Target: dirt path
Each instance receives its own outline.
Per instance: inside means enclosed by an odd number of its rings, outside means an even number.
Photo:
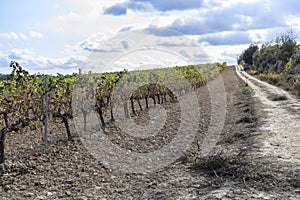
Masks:
[[[236,66],[236,73],[245,83],[251,87],[254,93],[255,103],[258,118],[259,118],[260,125],[256,131],[252,151],[247,154],[247,159],[252,161],[256,166],[257,173],[267,175],[269,180],[274,181],[273,189],[268,188],[270,183],[267,181],[265,190],[269,192],[263,195],[264,198],[278,199],[282,198],[287,199],[300,199],[300,122],[300,103],[298,99],[281,89],[267,83],[259,80],[245,72],[241,66]],[[285,100],[274,100],[274,97],[286,97]]]
[[[263,123],[259,131],[265,133],[257,139],[260,143],[260,152],[262,155],[273,156],[275,159],[294,164],[297,170],[300,170],[300,100],[295,98],[285,91],[267,83],[259,80],[251,76],[244,71],[243,71],[241,66],[237,66],[236,69],[237,74],[254,90],[256,98],[262,102],[261,111],[265,113],[265,117],[263,119]],[[272,96],[286,96],[288,100],[280,101],[272,101]]]

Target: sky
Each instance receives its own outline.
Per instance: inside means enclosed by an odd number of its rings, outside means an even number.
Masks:
[[[178,41],[188,41],[170,34],[163,35],[156,29],[164,29],[178,32],[190,40],[189,44],[200,46],[210,58],[212,62],[225,62],[235,65],[238,55],[252,43],[262,44],[291,29],[300,39],[300,1],[296,0],[245,0],[241,1],[231,0],[87,0],[28,0],[24,1],[18,0],[0,0],[0,73],[10,73],[9,65],[11,61],[17,61],[27,70],[31,73],[69,73],[76,72],[90,60],[91,54],[100,53],[104,57],[109,53],[119,51],[119,43],[104,46],[115,38],[124,37],[120,41],[123,58],[115,61],[115,65],[122,67],[136,64],[134,69],[154,63],[152,54],[126,54],[126,50],[134,50],[135,39],[133,35],[128,33],[149,28],[153,28],[157,32],[149,31],[140,45],[148,46],[149,34],[157,36],[155,40],[157,46],[162,49],[177,46],[181,55],[187,54],[183,44],[178,44]],[[169,61],[174,58],[170,57],[160,62],[170,64],[177,64]],[[108,70],[118,70],[119,68],[113,67]],[[141,47],[135,44],[136,49]]]

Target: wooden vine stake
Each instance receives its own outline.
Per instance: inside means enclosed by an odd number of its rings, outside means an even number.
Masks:
[[[48,79],[47,75],[44,75],[44,147],[45,151],[47,148],[48,132],[48,91],[47,93],[48,87]]]

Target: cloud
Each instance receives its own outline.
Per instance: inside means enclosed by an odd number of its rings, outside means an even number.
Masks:
[[[152,35],[162,37],[182,36],[183,34],[180,33],[173,30],[168,29],[164,28],[147,28],[143,30],[144,34],[148,35]]]
[[[176,19],[171,25],[164,27],[175,31],[177,31],[183,34],[192,35],[200,35],[209,32],[214,32],[217,30],[212,30],[210,27],[209,29],[205,23],[204,24],[202,19],[190,18],[186,19]],[[219,26],[218,28],[220,28]],[[210,28],[211,30],[209,30]]]
[[[77,19],[81,17],[76,13],[72,12],[70,12],[64,15],[60,15],[56,17],[56,20],[60,21],[64,21],[68,20]]]
[[[158,68],[169,67],[173,67],[177,65],[179,66],[188,64],[185,60],[181,59],[176,55],[171,55],[165,52],[153,52],[149,54],[144,54],[140,52],[134,52],[134,53],[127,56],[128,57],[123,57],[114,62],[113,64],[109,66],[108,71],[121,71],[119,70],[127,69],[131,71],[135,70],[148,69]]]
[[[273,0],[270,4],[266,0],[263,4],[256,1],[245,1],[243,2],[231,2],[229,6],[225,6],[221,4],[211,4],[206,2],[205,6],[203,6],[207,8],[199,11],[196,15],[190,16],[179,17],[170,24],[164,27],[189,35],[201,35],[211,33],[216,33],[226,31],[243,31],[255,29],[264,29],[276,27],[288,27],[286,17],[290,8],[295,5],[290,4],[288,7],[285,2],[273,4]],[[294,12],[293,16],[299,16],[299,11],[298,13]]]
[[[179,51],[180,52],[178,53],[184,57],[188,58],[192,57],[188,54],[187,50],[183,49]]]
[[[98,34],[94,34],[86,39],[78,43],[76,46],[78,46],[83,50],[90,52],[106,53],[115,52],[121,52],[121,51],[129,48],[129,44],[127,40],[115,41],[112,37],[111,39],[107,41],[106,38],[107,37],[103,34],[99,33]]]
[[[28,49],[12,49],[8,51],[6,52],[8,52],[8,56],[10,59],[17,60],[25,59],[29,57],[34,55],[34,52],[32,50]]]
[[[35,31],[30,31],[29,33],[32,38],[43,38],[44,37],[43,34]]]
[[[94,34],[90,36],[84,40],[78,43],[77,46],[79,46],[81,49],[89,51],[93,51],[97,49],[98,48],[100,44],[104,42],[106,38],[104,34],[99,33],[95,33],[97,34]]]
[[[299,17],[299,12],[300,2],[297,0],[293,0],[277,1],[267,0],[265,1],[266,7],[268,12],[276,11],[278,12],[273,14],[284,14],[282,15],[291,14],[297,14]]]
[[[249,36],[249,34],[248,32],[236,31],[238,32],[230,31],[229,32],[225,32],[209,34],[204,35],[200,36],[198,42],[203,44],[214,45],[229,45],[244,44],[248,44],[252,42],[253,42]]]
[[[103,14],[108,15],[116,15],[114,16],[126,15],[127,11],[127,8],[125,4],[121,4],[120,3],[116,4],[110,7],[104,9],[104,10]]]
[[[128,49],[129,47],[129,45],[127,41],[124,40],[122,41],[121,42],[123,49]]]
[[[132,30],[134,27],[133,25],[128,25],[130,26],[125,26],[120,29],[119,29],[118,33],[120,33]]]
[[[105,44],[99,45],[106,42],[99,32],[111,37],[113,33],[123,33],[134,29],[150,27],[150,26],[166,28],[180,32],[196,40],[206,48],[215,45],[214,50],[242,44],[256,43],[262,43],[276,37],[280,33],[284,32],[290,28],[296,29],[298,36],[300,31],[300,15],[299,11],[300,1],[294,0],[278,1],[266,0],[262,1],[258,0],[181,0],[102,0],[92,0],[87,2],[75,1],[71,4],[67,2],[56,2],[53,12],[37,9],[44,17],[34,18],[30,15],[23,15],[21,25],[16,30],[14,26],[22,18],[10,19],[4,23],[0,35],[1,46],[0,50],[6,57],[0,59],[1,63],[9,63],[11,59],[18,59],[23,62],[28,63],[22,60],[32,60],[32,64],[46,66],[60,66],[65,62],[67,67],[72,67],[79,55],[88,55],[94,52],[117,52],[130,49],[138,44],[136,36],[130,40],[122,39],[116,44]],[[176,35],[160,31],[147,30],[147,34],[160,39],[152,41],[151,45],[156,45],[160,48],[181,49],[185,44],[179,40],[173,41]],[[27,52],[19,53],[11,50],[16,48],[33,50],[45,56],[31,55]],[[218,52],[218,59],[223,58],[227,60],[232,56],[234,61],[235,57],[228,52]],[[45,38],[47,33],[47,40],[38,40],[38,38]],[[188,56],[193,56],[192,52],[188,52]],[[62,59],[51,59],[55,56]],[[89,35],[95,33],[94,37]],[[80,24],[80,31],[77,30]],[[58,40],[62,42],[52,42]],[[105,57],[109,53],[104,53]]]
[[[20,38],[23,40],[28,40],[28,38],[25,34],[21,33],[19,33]]]
[[[199,63],[207,63],[212,62],[212,61],[209,55],[202,49],[202,50],[198,52],[194,52],[193,56],[195,57],[198,62],[199,60]]]
[[[163,1],[157,0],[129,0],[123,3],[118,3],[111,6],[107,8],[105,8],[103,13],[107,15],[108,14],[118,16],[127,14],[127,9],[134,10],[132,11],[137,11],[150,12],[155,10],[163,12],[181,10],[200,9],[202,5],[203,1],[201,0],[190,0],[186,1],[180,0],[161,0]]]
[[[203,1],[201,0],[188,0],[186,1],[180,0],[141,0],[130,0],[129,3],[133,5],[135,5],[141,3],[147,3],[151,5],[152,5],[155,10],[163,11],[180,10],[199,9],[201,8]],[[134,6],[130,6],[131,8]]]
[[[177,48],[182,47],[198,47],[199,45],[196,41],[190,38],[180,34],[181,35],[177,35],[173,36],[173,35],[169,37],[157,37],[156,44],[157,46],[168,47],[173,47]]]
[[[19,40],[29,40],[29,35],[32,38],[43,38],[43,34],[38,32],[33,31],[29,31],[29,34],[27,35],[24,33],[8,32],[10,33],[0,33],[0,38],[8,39],[12,40],[10,39]]]
[[[87,40],[80,43],[80,47],[84,50],[93,53],[91,52],[103,53],[120,52],[125,49],[128,49],[129,47],[128,43],[125,41],[121,41],[120,43],[116,44],[110,42],[106,43],[106,42],[101,45],[97,44],[89,43]]]
[[[204,49],[210,57],[213,63],[214,62],[226,62],[229,64],[235,64],[238,56],[241,52],[249,46],[249,44],[244,44],[242,45],[224,45],[216,46],[208,45],[210,46],[205,46]]]
[[[11,39],[19,40],[18,39],[24,40],[28,40],[28,37],[23,33],[10,32],[8,33],[0,33],[0,38]]]
[[[105,40],[103,36],[97,34],[84,40],[77,45],[83,50],[90,53],[85,65],[89,67],[91,71],[98,70],[103,70],[103,67],[110,63],[118,62],[120,67],[126,66],[131,68],[133,66],[140,67],[140,70],[146,64],[153,64],[152,60],[146,59],[141,62],[140,58],[149,55],[153,58],[156,57],[160,66],[169,66],[172,64],[178,64],[177,60],[187,60],[192,63],[205,62],[202,60],[208,58],[196,53],[201,51],[201,47],[196,41],[176,32],[165,29],[161,29],[147,28],[149,29],[137,30],[120,34],[116,37],[110,38],[109,40]],[[121,62],[126,64],[120,64],[122,59],[126,59]]]
[[[250,30],[248,31],[249,35],[249,37],[253,43],[259,43],[266,42],[269,38],[268,39],[269,34],[268,30],[264,29],[260,30]]]
[[[19,38],[18,34],[14,32],[9,32],[11,33],[5,33],[1,35],[9,39],[19,39]]]
[[[206,34],[198,36],[197,35],[197,40],[200,45],[204,46],[213,45],[217,46],[232,45],[241,45],[255,43],[264,43],[273,39],[279,33],[284,32],[287,30],[284,28],[279,27],[281,28],[260,29],[256,29],[243,31],[226,31],[215,33]]]
[[[13,53],[10,53],[8,56],[9,59],[16,60],[20,60],[23,58],[21,56]]]
[[[210,33],[214,33],[224,31],[228,31],[239,28],[234,28],[235,23],[236,24],[241,24],[237,17],[231,14],[227,16],[226,15],[222,15],[222,12],[218,13],[216,12],[211,15],[207,16],[190,17],[184,18],[180,18],[176,19],[173,23],[165,27],[166,28],[177,31],[183,34],[192,35],[200,35]]]
[[[36,56],[35,52],[29,49],[12,49],[4,53],[0,53],[0,64],[3,69],[3,73],[10,73],[9,65],[12,60],[19,62],[21,66],[22,66],[26,69],[30,69],[30,73],[34,73],[41,72],[46,73],[56,74],[57,72],[64,73],[72,71],[77,71],[83,64],[87,57],[81,56],[67,56],[60,58],[49,58],[41,56]]]

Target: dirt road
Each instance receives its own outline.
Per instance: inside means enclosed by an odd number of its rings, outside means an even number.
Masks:
[[[283,197],[290,199],[299,198],[300,188],[300,100],[282,89],[261,81],[245,72],[242,66],[236,66],[236,73],[243,81],[253,89],[255,101],[256,99],[257,114],[260,120],[260,126],[256,131],[258,136],[256,137],[253,145],[253,149],[249,156],[253,158],[260,159],[257,163],[267,163],[268,168],[272,168],[273,176],[283,179],[289,179],[294,187],[291,191],[285,188],[281,188],[287,192],[283,192]],[[278,100],[277,96],[281,98],[284,97],[283,100]],[[298,197],[292,197],[294,193]]]
[[[258,146],[260,146],[260,154],[268,156],[272,156],[278,160],[294,164],[298,171],[300,168],[300,101],[282,89],[261,81],[243,71],[241,66],[237,66],[236,71],[240,78],[244,80],[254,91],[258,101],[262,102],[261,108],[261,112],[264,117],[262,119],[262,125],[258,131],[265,133],[256,140],[261,142]],[[283,96],[287,97],[287,100],[277,101],[271,100],[275,96]]]

